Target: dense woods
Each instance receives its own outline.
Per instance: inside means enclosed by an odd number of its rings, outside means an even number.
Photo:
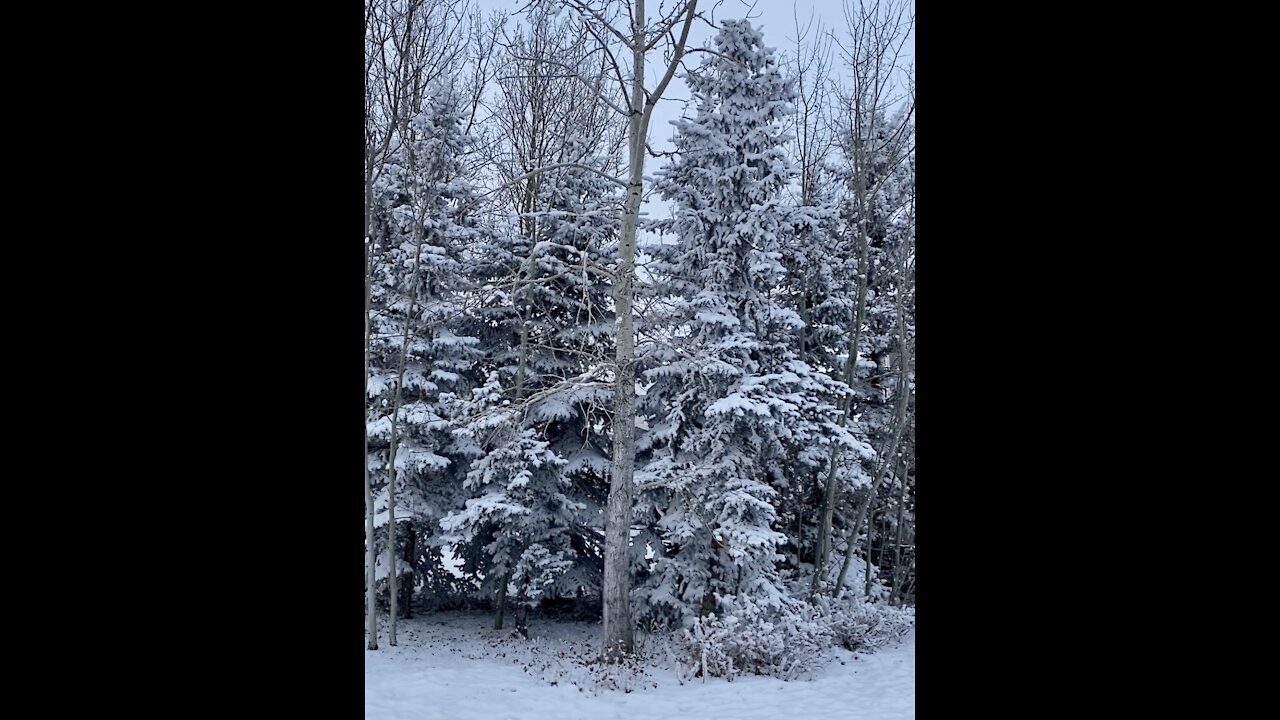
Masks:
[[[527,638],[531,624],[553,617],[602,622],[601,654],[615,660],[634,653],[636,626],[714,644],[729,666],[777,674],[818,642],[845,642],[870,616],[915,603],[915,175],[914,82],[904,49],[915,18],[901,2],[847,3],[840,26],[763,27],[696,2],[535,0],[515,13],[483,12],[467,0],[365,0],[366,610],[368,648],[396,643],[396,620],[444,608],[491,611],[494,626]]]

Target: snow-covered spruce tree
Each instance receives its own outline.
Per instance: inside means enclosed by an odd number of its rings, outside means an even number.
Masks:
[[[609,305],[610,290],[600,270],[609,270],[616,248],[618,193],[592,173],[569,168],[543,175],[532,197],[522,233],[495,234],[479,251],[473,270],[485,294],[473,330],[483,338],[486,354],[478,366],[490,372],[489,386],[508,403],[504,432],[489,432],[475,446],[477,453],[510,458],[528,450],[528,442],[538,442],[557,460],[546,464],[557,469],[563,483],[530,486],[528,498],[543,492],[568,496],[562,527],[568,551],[558,555],[569,561],[550,577],[554,584],[536,593],[520,595],[520,584],[500,582],[497,577],[515,561],[503,560],[483,533],[469,533],[460,552],[470,572],[486,576],[480,590],[497,601],[495,627],[501,627],[508,585],[517,591],[517,627],[522,631],[528,608],[541,596],[569,598],[592,604],[599,598],[603,558],[601,509],[607,494],[607,462],[602,411],[610,397],[606,384],[592,379],[594,370],[612,350],[613,315]],[[602,163],[570,139],[565,148],[585,162]],[[484,482],[469,484],[470,495],[491,493]],[[492,533],[506,532],[500,522],[492,527]]]
[[[601,508],[607,492],[601,405],[612,396],[594,374],[613,349],[613,319],[608,274],[614,263],[621,202],[619,189],[598,174],[617,170],[616,152],[622,123],[600,99],[588,80],[605,72],[601,53],[590,58],[587,31],[547,6],[533,6],[528,11],[529,28],[516,27],[501,56],[506,69],[499,78],[495,105],[498,188],[493,209],[500,223],[488,242],[474,249],[467,271],[481,289],[474,330],[485,348],[482,379],[493,372],[511,412],[508,432],[493,434],[481,452],[511,455],[504,443],[522,443],[530,436],[561,458],[569,486],[555,491],[570,493],[575,514],[566,527],[573,562],[545,592],[545,597],[580,598],[599,597],[603,559]],[[502,626],[508,584],[487,578],[497,558],[472,544],[462,550],[471,571],[486,576],[485,588],[498,600],[494,627]],[[529,604],[517,604],[519,628]]]
[[[592,173],[569,169],[543,175],[524,226],[528,233],[495,234],[482,248],[474,267],[485,295],[474,328],[484,341],[485,357],[478,365],[489,372],[487,396],[476,401],[505,409],[483,431],[471,430],[479,465],[511,463],[536,448],[545,477],[522,488],[521,497],[535,511],[556,515],[544,519],[543,530],[557,529],[550,540],[529,541],[530,531],[477,507],[458,528],[467,572],[484,577],[480,593],[496,599],[495,627],[501,627],[509,587],[516,593],[517,631],[524,634],[527,613],[540,597],[572,598],[592,604],[599,597],[603,559],[601,510],[607,494],[607,463],[602,409],[610,397],[606,384],[592,379],[594,370],[612,349],[613,316],[609,306],[609,288],[598,270],[610,268],[616,248],[618,194]],[[552,584],[546,587],[522,581],[512,546],[541,554],[556,571],[545,576]],[[468,493],[475,499],[493,496],[492,480],[468,480]],[[500,580],[506,572],[514,573],[509,583]],[[502,538],[503,533],[515,533],[523,537]],[[602,162],[602,158],[584,157],[587,162]],[[571,140],[566,147],[580,151]]]
[[[475,193],[460,160],[471,140],[465,135],[456,97],[448,86],[439,85],[428,90],[419,110],[408,119],[375,189],[377,208],[375,223],[383,250],[374,260],[371,296],[370,374],[368,380],[368,464],[373,483],[380,488],[375,499],[379,545],[377,577],[382,584],[390,574],[385,550],[390,516],[391,479],[394,474],[397,561],[398,611],[410,617],[413,589],[419,582],[450,584],[438,541],[438,520],[462,499],[458,495],[467,464],[451,430],[458,394],[467,392],[465,373],[477,355],[475,338],[458,334],[462,295],[459,250],[477,234],[469,215],[475,204]],[[393,411],[398,408],[394,418],[396,445],[391,473]]]
[[[792,347],[802,321],[774,296],[784,274],[780,249],[791,222],[781,194],[793,172],[786,156],[783,120],[791,110],[792,89],[777,68],[773,50],[764,46],[761,32],[745,21],[727,21],[713,40],[714,53],[686,77],[693,96],[695,117],[675,122],[675,160],[658,174],[658,187],[672,206],[672,217],[655,225],[675,241],[652,247],[659,291],[669,295],[665,339],[646,349],[651,360],[642,377],[649,384],[641,401],[650,426],[637,445],[646,455],[637,486],[645,489],[638,509],[651,530],[641,538],[656,554],[635,595],[639,609],[687,624],[710,613],[760,615],[796,610],[777,566],[786,537],[775,525],[777,488],[788,481],[780,472],[789,448],[818,442],[826,432],[852,441],[828,422],[823,428],[816,419],[835,415],[832,401],[843,386],[799,359]]]
[[[793,209],[791,226],[782,250],[782,261],[787,273],[778,293],[779,300],[801,317],[802,327],[797,331],[792,345],[797,357],[819,372],[846,383],[850,380],[843,356],[845,332],[853,319],[854,298],[857,286],[855,264],[841,244],[846,240],[839,231],[839,179],[824,168],[815,173],[821,181],[810,180],[801,196],[801,203]],[[827,433],[813,441],[806,437],[792,444],[785,459],[788,482],[786,501],[779,506],[780,523],[787,529],[794,555],[789,558],[797,572],[811,565],[821,522],[821,502],[828,478],[832,476],[831,457],[838,455]],[[810,414],[810,422],[840,428],[836,433],[854,446],[858,456],[872,455],[857,424],[848,421],[856,410],[847,394],[836,400],[837,407]],[[857,482],[862,476],[856,463],[837,463],[834,472],[838,482]]]
[[[853,318],[857,284],[856,263],[848,251],[840,228],[841,186],[839,175],[817,153],[823,147],[801,146],[798,155],[806,170],[799,179],[797,204],[792,210],[790,232],[785,235],[781,253],[786,272],[778,293],[779,300],[799,315],[803,326],[795,333],[794,347],[797,357],[824,374],[848,383],[843,355],[845,334]],[[835,449],[828,442],[806,442],[792,446],[785,471],[789,481],[785,502],[780,505],[780,520],[789,533],[793,551],[792,566],[798,571],[812,561],[821,520],[820,506]],[[860,438],[857,427],[849,423],[850,399],[847,395],[838,400],[840,412],[812,416],[813,423],[834,423]],[[836,466],[836,474],[842,476],[850,470],[847,463]],[[804,128],[810,136],[821,130],[821,126]],[[809,119],[814,125],[824,121],[823,116]],[[870,450],[859,446],[860,454]]]
[[[574,511],[582,509],[564,495],[571,483],[562,470],[566,463],[524,422],[525,405],[515,405],[504,395],[498,372],[493,372],[483,386],[473,391],[473,399],[468,405],[469,424],[455,431],[464,441],[473,444],[477,455],[463,486],[472,497],[466,500],[464,509],[450,513],[440,524],[453,544],[472,548],[463,557],[483,562],[478,574],[484,574],[485,588],[496,590],[501,604],[510,587],[516,592],[516,632],[527,636],[527,613],[551,584],[572,565],[573,552],[569,536]]]
[[[532,249],[533,264],[523,291],[532,311],[529,317],[529,368],[538,375],[543,392],[530,405],[527,420],[566,462],[564,472],[572,481],[571,497],[580,506],[570,536],[575,551],[573,568],[559,577],[551,590],[556,597],[573,598],[594,606],[600,598],[603,567],[603,510],[608,491],[608,427],[605,411],[613,400],[610,388],[595,376],[614,351],[614,316],[607,273],[615,269],[621,198],[618,188],[593,173],[569,168],[550,174],[540,188],[540,210],[535,214],[537,242]],[[585,141],[570,140],[566,143],[567,157],[581,158],[595,167],[610,167],[611,159],[590,154]]]

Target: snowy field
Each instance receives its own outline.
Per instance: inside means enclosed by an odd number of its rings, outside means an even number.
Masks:
[[[511,618],[503,632],[491,629],[492,616],[454,612],[429,614],[399,623],[399,647],[388,647],[383,629],[378,652],[365,652],[365,720],[610,720],[614,718],[752,720],[820,718],[827,720],[901,720],[915,717],[915,630],[910,631],[900,645],[869,654],[832,649],[829,662],[808,680],[785,682],[770,677],[740,676],[729,682],[720,678],[682,678],[669,654],[664,662],[660,657],[642,670],[624,672],[614,683],[631,691],[601,688],[601,667],[585,668],[577,658],[590,657],[600,634],[598,625],[531,621],[529,642],[510,637]],[[650,641],[640,633],[636,640],[643,652]]]

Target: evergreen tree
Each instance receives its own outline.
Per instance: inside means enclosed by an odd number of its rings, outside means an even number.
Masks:
[[[609,172],[616,168],[615,150],[621,122],[600,99],[588,79],[603,72],[603,58],[586,53],[587,31],[549,7],[530,7],[528,28],[516,27],[503,54],[509,69],[498,80],[495,170],[503,182],[494,206],[495,232],[470,253],[466,271],[479,290],[471,324],[486,351],[475,372],[503,411],[501,428],[488,428],[477,446],[476,466],[503,467],[533,453],[544,466],[538,481],[522,487],[518,499],[549,528],[557,528],[554,538],[529,551],[557,570],[544,575],[551,584],[538,590],[543,596],[588,598],[600,595],[603,555],[602,506],[607,495],[606,429],[600,406],[612,397],[599,376],[602,360],[613,350],[615,332],[608,278],[616,254],[621,198],[617,188],[586,168]],[[519,559],[499,556],[499,549],[511,544],[524,548],[527,543],[496,535],[520,531],[513,519],[474,512],[458,522],[468,570],[480,578],[480,594],[497,599],[496,627],[501,627],[509,588],[517,595],[517,628],[522,631],[536,581],[518,582]],[[469,481],[467,492],[472,501],[493,496],[492,481]],[[489,530],[464,533],[467,524],[483,519]],[[509,584],[493,577],[495,573],[514,573]]]
[[[524,425],[523,406],[512,407],[510,399],[504,398],[497,372],[491,374],[485,385],[475,390],[468,412],[474,419],[456,433],[480,450],[462,487],[473,496],[465,501],[465,509],[451,514],[441,523],[453,543],[479,546],[483,553],[470,555],[483,563],[484,589],[497,594],[500,608],[505,601],[509,586],[516,588],[517,632],[525,634],[527,611],[555,579],[572,565],[573,551],[569,538],[574,510],[581,509],[564,494],[571,484],[562,471],[566,462],[537,437],[537,431]]]
[[[527,286],[529,302],[535,310],[530,319],[531,352],[529,365],[537,373],[546,392],[530,405],[528,421],[566,462],[564,471],[572,481],[572,499],[581,506],[570,535],[576,555],[573,569],[558,578],[553,590],[560,597],[599,598],[603,563],[603,508],[608,495],[608,424],[604,410],[613,400],[609,387],[597,379],[598,370],[614,352],[614,318],[607,274],[615,267],[621,198],[617,188],[593,173],[571,168],[553,173],[540,192],[542,210],[536,216],[539,241],[533,248],[534,272]],[[568,157],[584,157],[592,166],[609,167],[609,159],[590,155],[584,141],[568,141]]]
[[[447,86],[436,86],[423,98],[422,109],[409,119],[375,190],[381,252],[375,259],[371,303],[370,376],[368,380],[369,467],[373,483],[381,488],[375,500],[380,543],[386,543],[389,512],[392,410],[397,406],[396,390],[399,385],[395,462],[395,504],[398,568],[398,609],[409,616],[413,589],[418,582],[449,583],[438,536],[438,522],[453,505],[467,462],[452,433],[458,393],[466,392],[466,372],[477,356],[476,338],[457,334],[464,298],[460,259],[461,249],[478,234],[469,216],[475,204],[475,192],[461,160],[469,145],[456,97]],[[379,552],[379,579],[388,577],[384,552]]]
[[[787,538],[776,525],[778,489],[788,482],[781,470],[790,447],[815,443],[832,430],[814,421],[835,411],[831,401],[842,386],[798,358],[791,346],[802,320],[776,296],[784,274],[781,250],[790,219],[780,192],[792,177],[782,124],[793,93],[760,33],[746,21],[727,21],[713,41],[714,53],[686,78],[694,97],[695,117],[676,122],[676,160],[659,174],[658,187],[673,207],[673,217],[656,225],[676,242],[652,248],[661,290],[670,296],[666,342],[653,349],[654,364],[642,373],[650,384],[641,400],[651,426],[638,445],[647,453],[640,486],[655,488],[643,496],[640,509],[652,532],[643,539],[656,553],[637,596],[641,602],[688,622],[695,616],[760,603],[777,611],[791,602],[776,564]]]

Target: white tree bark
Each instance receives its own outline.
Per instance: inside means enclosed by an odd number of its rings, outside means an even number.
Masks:
[[[366,598],[366,616],[367,649],[378,650],[376,608],[376,557],[374,537],[375,524],[374,519],[374,503],[368,467],[368,434],[366,429],[364,433],[364,485],[366,509],[366,581],[367,585]],[[371,292],[373,253],[371,230],[372,225],[370,208],[371,184],[366,187],[367,194],[366,215],[366,252],[369,259],[366,265],[364,311],[364,397],[367,402],[368,392]]]
[[[906,425],[907,410],[911,393],[911,378],[912,354],[907,336],[903,297],[907,291],[907,257],[909,249],[905,244],[902,249],[895,305],[899,347],[898,365],[899,375],[891,438],[879,457],[875,478],[860,508],[846,539],[846,552],[835,587],[834,595],[838,600],[843,593],[844,582],[862,523],[890,466],[897,461],[897,449]],[[868,553],[866,561],[870,563],[868,542]]]
[[[618,659],[632,652],[634,635],[629,602],[630,580],[629,553],[634,474],[635,387],[633,309],[636,239],[642,194],[647,132],[653,111],[680,65],[696,11],[697,0],[686,0],[651,25],[645,17],[645,0],[627,3],[629,24],[625,31],[612,26],[604,14],[587,0],[560,0],[559,4],[574,11],[612,63],[613,74],[627,100],[624,114],[628,117],[627,140],[629,166],[617,271],[614,275],[613,296],[617,318],[617,338],[614,367],[613,452],[610,467],[610,492],[607,500],[603,589],[604,613],[604,658]],[[664,55],[665,65],[663,77],[651,92],[644,87],[645,56],[665,40],[667,44]],[[607,36],[614,39],[631,53],[632,65],[630,78],[623,76]],[[560,163],[525,173],[518,180],[558,167],[575,164]],[[682,25],[678,40],[671,34],[677,24]],[[590,86],[591,79],[579,78]]]
[[[396,540],[395,536],[396,524],[395,509],[397,473],[395,464],[398,444],[398,418],[407,359],[407,352],[418,292],[420,261],[423,239],[422,227],[420,219],[415,225],[416,244],[414,265],[412,270],[409,307],[405,319],[401,349],[398,364],[398,376],[393,398],[390,428],[390,445],[388,467],[389,478],[388,487],[388,548],[390,607],[389,644],[395,647],[397,636],[398,588]]]
[[[856,239],[859,255],[858,282],[855,317],[849,331],[848,350],[844,379],[851,387],[854,381],[860,333],[865,320],[865,300],[870,281],[868,217],[871,210],[870,204],[879,186],[871,186],[867,180],[873,154],[888,150],[899,159],[906,156],[904,137],[911,111],[903,113],[900,126],[888,129],[889,140],[882,146],[876,146],[878,117],[892,104],[904,47],[914,21],[904,0],[878,1],[870,4],[858,2],[845,5],[848,37],[836,41],[851,73],[851,87],[843,98],[847,155],[851,164],[854,199],[858,212]],[[832,520],[838,492],[834,476],[841,449],[833,444],[825,494],[822,502],[812,592],[817,592],[832,549]],[[846,424],[852,408],[846,397],[839,423]],[[856,524],[860,525],[865,511],[863,507]]]
[[[604,577],[604,653],[606,658],[618,658],[632,653],[634,632],[629,600],[630,580],[629,551],[633,496],[635,450],[635,362],[632,311],[637,225],[643,189],[643,175],[648,127],[653,111],[682,59],[698,0],[689,0],[685,8],[681,36],[674,44],[664,76],[652,93],[646,93],[644,86],[645,55],[652,45],[646,31],[645,0],[636,0],[631,20],[629,44],[633,62],[629,103],[630,116],[628,128],[629,176],[614,296],[618,330],[615,361],[614,438],[607,515]],[[680,14],[675,12],[665,29],[660,28],[651,39],[655,45],[674,25]]]
[[[562,4],[575,12],[613,63],[614,76],[627,100],[625,111],[628,120],[627,139],[629,165],[617,270],[613,287],[617,333],[614,369],[613,447],[610,468],[610,489],[607,503],[603,587],[603,657],[615,660],[633,652],[634,633],[630,609],[630,574],[629,553],[634,485],[635,436],[635,361],[633,315],[636,237],[642,196],[647,133],[652,114],[681,62],[696,10],[697,0],[681,2],[651,25],[646,17],[645,0],[626,3],[628,27],[622,30],[610,24],[603,12],[585,0],[563,0]],[[663,76],[652,92],[645,89],[645,61],[648,52],[667,40]],[[610,45],[615,41],[631,53],[631,77],[625,78]],[[682,26],[678,40],[671,34],[678,23]]]
[[[468,0],[408,0],[404,3],[370,0],[366,4],[365,29],[366,119],[365,232],[369,255],[366,278],[365,378],[366,402],[369,367],[371,284],[375,257],[372,236],[374,204],[373,187],[395,143],[406,138],[407,104],[420,102],[424,90],[433,80],[452,71],[467,42],[467,36],[460,31],[468,11]],[[366,430],[365,447],[365,479],[368,514],[366,525],[367,602],[369,649],[377,649],[373,494],[368,472],[368,439]],[[390,507],[389,544],[391,599],[390,643],[394,646],[397,609],[394,502],[396,430],[400,390],[397,384],[392,424]],[[413,292],[416,296],[417,265],[415,261]],[[402,347],[401,382],[404,373]],[[406,320],[406,341],[410,323]]]
[[[408,306],[405,317],[398,367],[398,376],[394,392],[390,428],[388,503],[388,545],[390,605],[389,644],[395,646],[397,642],[398,586],[396,540],[395,536],[396,526],[395,507],[397,472],[395,464],[398,445],[398,417],[402,399],[402,391],[407,360],[407,354],[420,283],[420,262],[424,236],[425,209],[419,209],[416,215],[413,228],[415,239],[415,254],[413,268],[410,279],[410,292]],[[407,141],[409,150],[409,168],[411,176],[417,169],[416,158],[412,150],[414,138],[408,127],[408,117],[402,119],[402,132]]]

